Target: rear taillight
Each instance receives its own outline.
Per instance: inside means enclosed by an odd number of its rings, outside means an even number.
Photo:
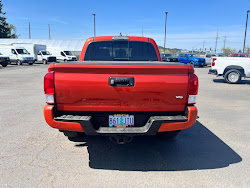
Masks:
[[[215,60],[218,58],[213,58],[212,61],[213,59],[211,66],[215,66]]]
[[[189,76],[189,81],[188,96],[188,104],[195,104],[196,102],[196,96],[198,92],[198,78],[195,74],[191,73]]]
[[[51,72],[47,73],[44,77],[44,92],[46,95],[46,103],[51,104],[55,103],[54,102],[54,72]]]

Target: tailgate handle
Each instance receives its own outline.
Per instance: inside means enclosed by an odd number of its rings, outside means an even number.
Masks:
[[[112,86],[124,86],[122,87],[126,86],[124,87],[134,86],[134,77],[110,77],[109,80],[109,85]]]

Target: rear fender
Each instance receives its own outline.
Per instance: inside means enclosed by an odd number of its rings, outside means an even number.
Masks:
[[[228,66],[224,69],[223,76],[227,73],[226,72],[232,69],[235,69],[240,71],[243,77],[244,75],[245,77],[245,72],[243,67],[235,65],[231,65],[229,66]]]

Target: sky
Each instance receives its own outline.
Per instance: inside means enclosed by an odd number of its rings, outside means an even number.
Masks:
[[[3,6],[3,11],[6,11],[7,22],[15,25],[20,38],[29,38],[28,25],[30,21],[31,27],[31,38],[36,39],[48,39],[48,24],[51,24],[51,39],[66,40],[79,40],[86,39],[93,36],[94,27],[92,14],[96,13],[96,35],[99,36],[124,34],[122,35],[142,36],[142,29],[144,36],[153,38],[159,45],[164,46],[165,19],[166,15],[165,12],[168,12],[167,19],[167,27],[166,48],[178,48],[191,50],[203,48],[203,44],[206,49],[215,48],[216,36],[218,31],[218,38],[217,51],[223,48],[226,36],[226,47],[234,48],[238,50],[243,48],[247,10],[250,10],[250,0],[187,0],[104,0],[26,0],[2,0]],[[249,12],[248,31],[246,41],[246,45],[250,46],[250,14]]]

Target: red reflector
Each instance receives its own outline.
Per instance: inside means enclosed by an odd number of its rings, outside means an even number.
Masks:
[[[213,58],[212,65],[213,66],[215,66],[215,62],[214,61],[218,58]]]
[[[44,77],[44,90],[45,94],[48,94],[53,95],[54,93],[54,72],[51,72],[47,73]]]
[[[191,73],[189,76],[189,90],[188,94],[191,95],[197,95],[198,91],[198,77],[194,74]]]

